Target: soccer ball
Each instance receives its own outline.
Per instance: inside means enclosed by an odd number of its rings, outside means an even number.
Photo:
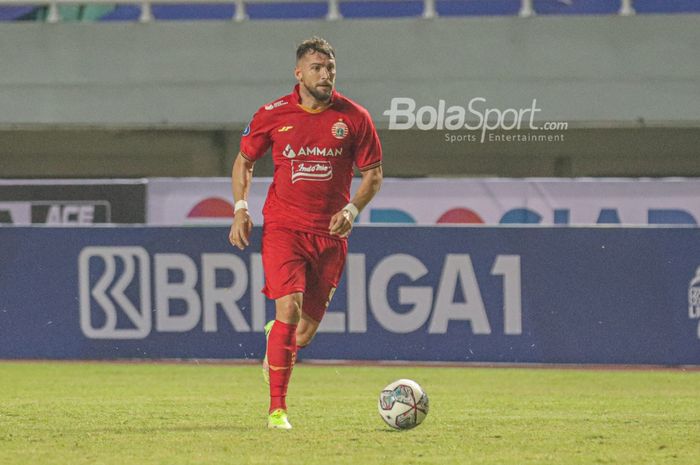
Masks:
[[[414,381],[406,379],[400,379],[386,386],[379,395],[378,410],[380,415],[385,422],[394,429],[410,429],[416,427],[424,420],[428,413],[429,407],[429,403],[428,396],[418,384]]]

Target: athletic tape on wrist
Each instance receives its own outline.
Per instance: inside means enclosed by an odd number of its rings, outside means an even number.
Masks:
[[[353,222],[358,215],[359,215],[359,211],[357,207],[352,203],[348,203],[343,209],[343,210],[349,212],[352,217],[350,221]]]
[[[239,200],[235,202],[234,209],[234,215],[238,210],[243,209],[248,209],[248,204],[246,200]]]

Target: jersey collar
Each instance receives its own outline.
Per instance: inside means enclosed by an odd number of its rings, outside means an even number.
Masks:
[[[334,87],[332,94],[330,100],[330,105],[322,109],[318,110],[311,109],[302,105],[299,91],[300,87],[300,84],[296,84],[293,91],[291,95],[292,102],[296,104],[299,108],[306,112],[314,114],[321,113],[333,106],[338,95],[338,93]]]

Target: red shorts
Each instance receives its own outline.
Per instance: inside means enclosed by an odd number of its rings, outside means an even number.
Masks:
[[[341,277],[347,254],[347,241],[330,238],[322,235],[299,231],[295,231],[275,226],[264,226],[262,238],[262,256],[265,278],[263,293],[272,300],[297,292],[303,293],[303,312],[317,322],[321,321],[335,289]]]

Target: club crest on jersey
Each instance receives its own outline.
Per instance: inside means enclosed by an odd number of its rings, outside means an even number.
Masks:
[[[348,127],[341,119],[332,126],[331,131],[333,136],[338,139],[344,139],[348,135],[349,131]]]
[[[330,161],[316,161],[294,160],[291,163],[291,176],[292,184],[302,180],[317,181],[326,181],[332,179],[332,166]]]

